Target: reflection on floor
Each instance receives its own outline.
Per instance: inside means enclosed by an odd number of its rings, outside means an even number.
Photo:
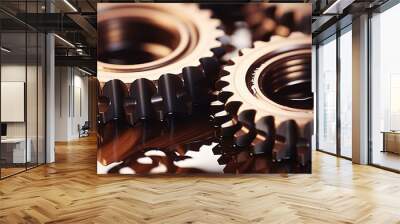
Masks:
[[[234,136],[226,137],[221,137],[206,112],[202,113],[197,113],[187,117],[168,119],[162,122],[155,121],[151,122],[141,122],[132,127],[122,120],[110,121],[101,127],[98,155],[98,174],[116,173],[125,174],[158,174],[217,173],[221,174],[250,173],[311,173],[310,148],[304,144],[299,146],[293,145],[287,139],[294,139],[295,134],[290,138],[288,133],[281,137],[282,141],[277,141],[273,144],[269,145],[265,143],[262,148],[258,141],[253,141],[254,145],[247,143],[241,147],[234,144]],[[238,133],[242,139],[252,139],[249,135]],[[285,151],[290,151],[290,155],[286,155]],[[281,159],[278,155],[285,155]]]
[[[125,175],[96,175],[96,138],[84,138],[79,141],[56,145],[56,163],[39,167],[18,175],[0,181],[0,223],[166,223],[386,223],[398,223],[400,219],[400,200],[393,200],[400,197],[400,175],[370,166],[353,165],[350,161],[318,152],[313,152],[313,174],[273,175],[232,175],[221,178],[214,176],[198,176],[174,177],[170,176],[144,177]]]
[[[16,173],[21,172],[25,170],[25,167],[13,167],[11,168],[1,168],[1,176],[2,178],[12,175]]]
[[[7,165],[3,164],[3,166],[1,169],[1,178],[4,178],[18,173],[24,171],[33,167],[35,167],[38,165],[35,163],[27,163],[26,165],[24,164],[9,164]]]
[[[379,165],[380,166],[387,167],[391,169],[398,170],[400,171],[400,155],[398,154],[393,153],[389,152],[374,151],[373,157],[373,164]]]

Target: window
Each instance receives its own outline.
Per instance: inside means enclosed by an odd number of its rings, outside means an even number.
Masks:
[[[318,149],[324,151],[332,153],[336,153],[336,135],[337,131],[336,124],[336,80],[337,73],[336,64],[336,36],[333,36],[318,46],[318,52],[318,112]]]
[[[398,21],[400,21],[400,5],[397,5],[381,13],[373,15],[371,19],[371,70],[370,85],[371,89],[370,106],[370,137],[372,142],[371,155],[371,161],[373,164],[397,170],[400,170],[400,115],[400,105],[399,101],[400,91],[400,66],[398,54],[400,51],[400,45],[397,43],[400,38],[400,32],[393,27],[398,27]]]
[[[352,158],[352,33],[351,26],[349,26],[343,30],[341,35],[339,39],[340,53],[340,95],[339,93],[340,99],[339,101],[340,103],[340,154],[345,157]]]

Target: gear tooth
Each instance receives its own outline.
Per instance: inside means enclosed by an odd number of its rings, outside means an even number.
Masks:
[[[264,115],[260,113],[256,113],[255,118],[254,117],[255,122],[257,122],[265,116],[266,116],[264,113]]]
[[[235,57],[234,56],[231,60],[235,66],[236,65],[239,63],[240,59],[240,55]]]
[[[237,112],[240,107],[242,103],[243,102],[237,101],[231,101],[225,104],[225,110],[229,113],[233,115],[239,114]]]
[[[222,46],[222,41],[218,40],[225,35],[224,31],[220,29],[217,28],[215,31],[216,35],[216,41],[215,39],[216,47]]]
[[[230,96],[230,97],[226,99],[225,104],[225,105],[230,103],[234,101],[237,101],[232,97],[234,96]]]
[[[241,101],[241,98],[239,96],[235,95],[234,95],[228,99],[230,100],[228,101]]]
[[[225,35],[224,31],[221,29],[217,29],[216,33],[217,33],[219,37],[221,37]]]
[[[242,104],[243,105],[239,108],[238,113],[238,114],[243,112],[247,110],[251,110],[254,109],[247,104],[246,103]],[[237,95],[235,95],[231,98],[233,98]],[[240,100],[239,98],[238,102]]]
[[[225,92],[233,92],[234,90],[233,86],[230,84],[222,88],[222,91]]]
[[[232,77],[231,72],[233,71],[229,71],[232,69],[230,67],[228,70],[227,66],[224,70],[228,72],[229,74],[220,78],[220,80],[227,82],[231,84],[232,82]]]
[[[210,110],[211,114],[214,114],[220,111],[224,110],[225,104],[222,102],[218,100],[215,100],[211,102],[210,105]]]
[[[211,24],[209,25],[215,26],[217,29],[220,25],[221,27],[221,21],[218,19],[213,19],[215,18],[211,19],[210,23],[211,21]],[[207,17],[211,17],[212,15],[212,11],[210,10],[201,10],[205,12],[205,15],[207,12]]]
[[[256,132],[254,128],[252,127],[246,126],[242,126],[242,128],[235,132],[234,137],[235,144],[240,147],[242,147],[249,146],[256,136]]]
[[[261,41],[258,41],[254,42],[254,48],[256,49],[262,47],[263,47],[268,43]]]
[[[226,122],[221,125],[221,128],[226,128],[234,126],[236,124],[231,120],[230,120]]]
[[[211,48],[207,51],[206,51],[202,54],[202,58],[198,59],[200,60],[196,62],[197,64],[193,66],[201,66],[201,62],[199,61],[203,58],[209,58],[214,56],[214,54],[211,49]],[[215,42],[212,42],[210,45],[212,48],[216,46],[211,44]]]
[[[203,9],[201,10],[199,9],[197,5],[196,6],[200,11],[202,16],[210,18],[211,16],[212,18],[212,11],[207,9]],[[211,19],[210,22],[211,22],[210,25],[214,26],[218,26],[219,24],[218,20],[216,19]]]
[[[275,35],[271,37],[270,40],[271,42],[275,41],[279,41],[284,39],[286,38],[276,35]]]
[[[241,112],[238,117],[238,120],[243,123],[247,125],[248,126],[252,126],[254,127],[255,122],[254,118],[256,113],[256,111],[252,109],[248,110],[246,110]]]
[[[229,83],[225,81],[221,80],[218,80],[215,85],[216,88],[220,90],[225,87],[229,85]]]
[[[224,106],[224,103],[218,100],[217,100],[210,102],[210,106]]]
[[[292,32],[289,36],[289,38],[303,38],[307,36],[300,32]]]
[[[226,76],[230,74],[229,72],[225,70],[221,70],[220,75],[220,77],[222,77]]]
[[[222,43],[216,39],[214,41],[210,43],[210,52],[212,53],[210,57],[211,57],[215,56],[215,52],[213,50],[222,46]]]
[[[231,119],[221,125],[220,136],[223,137],[232,137],[236,131],[240,128],[240,125],[235,122]]]
[[[224,67],[224,70],[230,74],[232,74],[234,70],[234,66],[230,65],[232,66],[228,66]],[[230,75],[224,77],[226,77],[230,78],[228,76]]]
[[[245,54],[250,54],[248,53],[252,50],[249,48],[244,48],[239,50],[240,54],[244,55]]]
[[[230,84],[230,79],[225,77],[229,76],[230,75],[226,75],[228,76],[224,76],[220,78],[220,81],[226,82]]]
[[[230,115],[227,111],[223,110],[218,112],[217,112],[212,116],[214,124],[218,126],[219,126],[224,123],[230,120],[231,120],[231,116]]]
[[[226,103],[228,99],[232,97],[233,93],[231,92],[225,91],[221,91],[218,95],[217,99],[221,101],[221,102],[225,102]]]
[[[228,116],[229,115],[227,111],[223,110],[223,111],[218,112],[213,115],[216,117],[221,117]]]
[[[287,119],[283,118],[279,117],[281,116],[277,116],[275,117],[275,121],[276,127],[277,127]]]
[[[200,11],[200,9],[198,5],[194,3],[185,4],[181,3],[180,3],[181,5],[185,7],[185,6],[189,8],[185,10],[190,10],[188,9],[193,10]]]

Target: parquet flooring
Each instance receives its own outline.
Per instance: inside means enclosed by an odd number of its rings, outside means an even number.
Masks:
[[[16,173],[21,172],[25,170],[25,167],[16,167],[18,168],[12,167],[3,168],[5,167],[1,168],[1,174],[3,178],[3,176],[6,177],[12,175]]]
[[[291,175],[287,176],[271,175],[232,176],[220,177],[213,176],[189,177],[166,177],[100,176],[96,175],[96,143],[94,138],[86,138],[69,144],[57,144],[57,162],[0,181],[0,223],[375,223],[400,223],[400,175],[368,166],[352,165],[351,162],[318,152],[313,153],[313,175]]]

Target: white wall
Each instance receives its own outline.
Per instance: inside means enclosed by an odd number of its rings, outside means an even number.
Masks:
[[[39,163],[44,163],[44,153],[45,148],[44,135],[45,134],[44,127],[45,123],[44,118],[44,91],[43,87],[44,85],[43,81],[44,75],[42,72],[42,67],[34,65],[27,65],[15,62],[10,62],[2,64],[1,69],[1,82],[24,82],[26,86],[26,108],[25,103],[20,112],[25,113],[26,111],[26,120],[22,122],[6,122],[7,126],[7,138],[23,138],[27,137],[29,140],[31,150],[32,160],[35,163],[37,158]],[[11,108],[1,108],[2,112],[12,113]],[[23,89],[21,94],[24,94]],[[8,96],[2,96],[3,98]]]
[[[78,127],[78,124],[82,126],[86,120],[87,122],[88,120],[88,78],[83,76],[81,72],[79,72],[77,76],[76,71],[78,70],[75,70],[74,80],[73,84],[74,88],[74,93],[73,91],[74,96],[72,96],[74,101],[74,107],[72,110],[72,114],[74,115],[72,121],[72,134],[75,138],[79,136],[77,125]]]
[[[18,81],[25,82],[25,73],[26,75],[25,67],[25,63],[24,65],[14,64],[3,64],[1,67],[1,80],[4,81]],[[7,137],[25,137],[25,122],[10,122],[12,123],[7,123]],[[7,108],[2,108],[0,109],[4,110]]]
[[[55,141],[67,141],[77,139],[79,135],[78,130],[78,125],[83,125],[88,119],[88,78],[84,76],[84,73],[80,72],[78,69],[70,67],[56,67],[55,72],[56,76],[55,91]]]
[[[69,90],[68,91],[70,81],[68,76],[69,70],[67,67],[56,67],[55,70],[55,141],[66,141],[68,138],[68,106],[69,108],[68,102],[69,98],[68,94]]]
[[[3,64],[1,67],[1,81],[13,81],[24,82],[26,83],[25,77],[26,73],[26,68],[24,63],[23,65],[17,64]],[[7,122],[7,137],[25,137],[25,122]],[[28,66],[28,70],[32,70],[32,66]],[[1,108],[2,110],[6,110],[6,108]],[[35,91],[35,95],[36,97],[36,93]],[[28,96],[30,95],[28,92]],[[29,117],[28,120],[30,120]]]

